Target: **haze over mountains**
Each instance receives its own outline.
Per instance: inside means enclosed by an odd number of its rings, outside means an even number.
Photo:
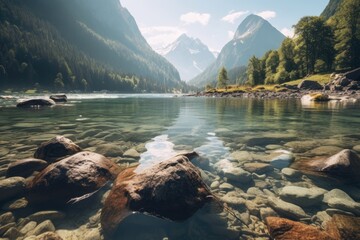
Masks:
[[[203,86],[208,83],[215,82],[218,71],[223,66],[229,70],[242,66],[246,66],[248,64],[248,60],[254,55],[257,57],[261,57],[266,51],[273,49],[278,49],[285,37],[282,33],[272,26],[269,22],[258,16],[251,14],[244,19],[237,29],[232,40],[227,43],[222,49],[215,62],[209,66],[206,70],[188,82],[198,86]]]
[[[215,59],[213,54],[206,45],[202,43],[199,39],[195,39],[190,37],[185,34],[183,34],[176,39],[177,40],[165,48],[161,50],[161,52],[165,58],[171,62],[175,66],[179,72],[182,80],[187,81],[193,78],[205,70]]]
[[[118,0],[109,0],[105,1],[95,0],[35,0],[31,1],[21,0],[12,1],[0,0],[0,8],[1,12],[0,23],[2,50],[0,54],[1,71],[0,78],[0,87],[33,87],[34,85],[46,88],[54,87],[54,78],[58,88],[71,90],[76,89],[99,90],[105,89],[120,91],[169,91],[173,88],[181,88],[185,86],[180,81],[179,73],[165,58],[153,51],[141,34],[134,19]]]

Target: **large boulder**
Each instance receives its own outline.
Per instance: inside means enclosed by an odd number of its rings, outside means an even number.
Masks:
[[[322,90],[323,88],[323,86],[319,83],[317,81],[309,80],[303,80],[302,82],[298,84],[298,88],[300,89],[309,90]]]
[[[32,175],[34,171],[40,171],[44,169],[48,164],[46,161],[39,159],[30,158],[26,159],[18,160],[9,164],[6,174],[6,177],[11,177],[18,176],[26,178],[27,177]]]
[[[42,159],[48,162],[53,162],[60,159],[70,155],[72,155],[81,151],[81,148],[69,139],[63,136],[58,136],[48,141],[41,144],[38,148],[34,154],[34,157],[38,159]]]
[[[210,199],[211,194],[202,179],[199,171],[189,160],[186,156],[182,155],[177,156],[157,164],[149,168],[136,173],[133,169],[128,169],[120,173],[117,178],[109,195],[106,200],[101,213],[101,222],[103,231],[106,236],[110,236],[115,232],[118,225],[122,220],[134,211],[150,214],[159,217],[177,221],[181,221],[190,217]]]
[[[67,96],[64,94],[54,94],[56,95],[51,95],[49,98],[55,102],[57,103],[58,102],[60,103],[67,102]]]
[[[72,199],[81,197],[86,194],[94,192],[106,184],[110,180],[115,179],[121,168],[114,163],[102,155],[90,152],[81,152],[50,165],[38,174],[28,185],[29,191],[27,198],[31,204],[38,204],[47,203],[53,205],[63,205],[67,203]]]
[[[298,222],[292,221],[288,219],[276,217],[267,217],[266,222],[269,233],[272,239],[281,240],[288,240],[292,239],[301,240],[334,240],[337,239],[333,237],[326,232],[318,228]]]
[[[46,106],[52,106],[56,104],[53,100],[49,99],[28,99],[30,100],[25,100],[17,104],[17,107],[27,108],[31,107]]]
[[[334,155],[330,157],[326,158],[322,157],[318,157],[313,159],[308,159],[296,162],[293,167],[301,170],[319,172],[329,174],[329,175],[343,179],[349,179],[356,182],[360,182],[360,175],[358,174],[360,171],[360,157],[353,150],[345,149]]]

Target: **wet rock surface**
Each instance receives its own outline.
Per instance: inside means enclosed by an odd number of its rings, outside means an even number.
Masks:
[[[81,148],[69,139],[63,136],[58,136],[48,141],[41,144],[35,152],[34,155],[35,158],[44,160],[48,162],[53,162],[61,158],[72,155],[81,151]]]
[[[191,163],[187,157],[180,155],[155,165],[136,174],[131,168],[119,174],[119,175],[110,193],[105,202],[101,215],[101,223],[106,235],[112,235],[121,221],[133,211],[141,212],[176,221],[182,221],[188,218],[192,215],[208,201],[211,195],[201,177],[198,169]]]
[[[97,190],[116,177],[120,170],[119,166],[103,156],[102,155],[90,152],[81,152],[50,165],[38,174],[30,183],[28,187],[29,191],[27,198],[31,204],[36,204],[47,203],[57,205],[62,205],[67,203],[70,199],[79,197]]]

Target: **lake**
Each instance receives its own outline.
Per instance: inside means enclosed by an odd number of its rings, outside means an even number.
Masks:
[[[0,100],[0,180],[5,177],[7,166],[11,161],[31,157],[39,144],[58,135],[66,136],[84,149],[103,154],[122,166],[132,166],[140,163],[139,167],[144,169],[160,161],[164,161],[180,152],[195,150],[207,164],[197,166],[202,169],[203,178],[217,197],[227,203],[228,208],[224,210],[219,204],[215,203],[207,205],[186,221],[178,223],[139,214],[132,215],[121,223],[114,239],[255,239],[268,239],[266,227],[262,218],[267,214],[274,214],[273,209],[278,210],[277,202],[268,203],[269,198],[277,198],[285,186],[294,186],[308,189],[313,188],[323,195],[334,189],[343,191],[359,204],[360,198],[360,188],[351,184],[347,184],[323,177],[307,175],[297,172],[290,174],[281,170],[295,161],[330,156],[344,149],[354,149],[360,151],[360,101],[349,101],[311,104],[302,102],[298,99],[278,100],[267,100],[255,99],[175,97],[171,95],[103,94],[70,94],[68,103],[49,108],[31,109],[20,109],[15,107],[15,100]],[[101,200],[110,186],[99,193],[91,203],[63,209],[66,214],[65,219],[53,221],[58,232],[64,239],[88,239],[99,234],[99,211],[102,205]],[[302,207],[308,218],[301,219],[305,222],[321,226],[323,221],[319,213],[331,208],[321,200],[316,203]],[[236,168],[245,169],[251,181],[239,183],[224,172]],[[17,219],[24,218],[36,211],[28,207],[13,210]],[[141,156],[123,154],[130,149],[137,151]],[[269,164],[274,160],[280,160],[280,165]],[[3,203],[2,209],[6,209],[9,203]],[[262,163],[256,166],[248,163]],[[294,203],[297,199],[288,199]],[[1,210],[1,214],[7,210]]]

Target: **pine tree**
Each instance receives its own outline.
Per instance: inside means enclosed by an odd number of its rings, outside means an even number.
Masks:
[[[226,71],[225,67],[222,67],[219,72],[217,80],[218,84],[217,83],[217,88],[225,88],[226,92],[227,90],[227,83],[229,80],[227,74],[227,69]]]

